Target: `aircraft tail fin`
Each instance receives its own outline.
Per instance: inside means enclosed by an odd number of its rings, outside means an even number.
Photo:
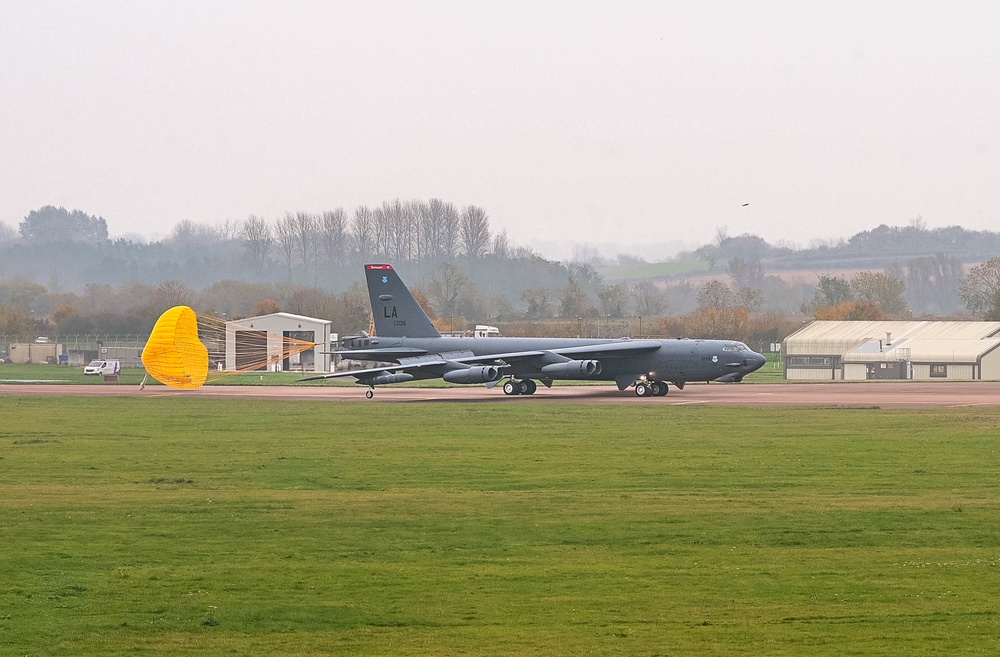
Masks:
[[[434,327],[427,315],[414,298],[390,264],[366,264],[365,270],[376,335],[384,337],[406,337],[417,338],[440,337],[440,334]]]

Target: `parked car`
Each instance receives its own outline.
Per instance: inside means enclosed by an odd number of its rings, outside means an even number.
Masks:
[[[50,338],[49,338],[45,336],[40,336],[35,339],[35,343],[38,344],[50,344],[51,342]]]

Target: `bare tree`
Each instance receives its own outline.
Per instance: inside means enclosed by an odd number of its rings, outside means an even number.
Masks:
[[[445,317],[459,314],[460,306],[464,296],[468,294],[473,284],[462,271],[450,263],[443,263],[433,272],[431,283],[428,289],[428,295],[435,311],[440,316]]]
[[[735,299],[734,291],[727,284],[722,281],[713,279],[705,284],[698,293],[698,303],[699,309],[711,308],[724,309],[733,306]]]
[[[403,234],[401,240],[403,247],[404,258],[408,261],[412,262],[421,260],[421,252],[419,234],[419,222],[423,203],[418,200],[412,200],[402,204],[400,222]]]
[[[242,224],[240,234],[254,267],[255,272],[260,276],[267,261],[268,256],[274,243],[274,239],[270,225],[262,218],[256,215],[250,215]]]
[[[450,258],[455,256],[458,248],[460,231],[460,219],[458,211],[452,203],[445,203],[442,208],[442,222],[439,240],[440,246],[439,255]]]
[[[410,202],[410,210],[412,214],[413,228],[413,256],[416,261],[422,261],[432,256],[434,245],[434,239],[429,239],[428,228],[430,221],[431,215],[429,203],[423,201],[415,200]]]
[[[958,256],[940,253],[933,256],[916,257],[907,262],[905,269],[895,261],[887,268],[886,273],[903,281],[906,286],[906,297],[913,310],[925,312],[952,313],[959,307],[959,300],[957,290],[964,273],[961,260]]]
[[[3,245],[13,243],[18,237],[16,230],[4,223],[0,222],[0,245]]]
[[[603,284],[600,288],[597,293],[598,298],[601,304],[602,311],[605,316],[611,318],[621,318],[625,314],[628,301],[625,288],[620,285]]]
[[[376,251],[381,254],[396,261],[409,260],[414,225],[409,206],[398,199],[391,201],[385,201],[374,211],[374,215]]]
[[[489,220],[484,208],[469,205],[463,210],[461,218],[461,230],[460,235],[462,253],[472,259],[477,259],[485,255],[490,244]]]
[[[644,280],[631,284],[629,287],[635,306],[635,311],[638,316],[658,316],[663,314],[666,308],[666,303],[664,294],[649,280]]]
[[[541,319],[551,317],[552,291],[546,288],[530,288],[524,290],[521,295],[522,300],[526,303],[526,317],[529,319]]]
[[[733,258],[728,261],[727,266],[727,272],[733,280],[733,287],[737,289],[746,288],[761,288],[764,274],[762,265],[759,260],[755,259]]]
[[[167,241],[175,246],[186,249],[193,249],[202,248],[205,244],[217,241],[217,234],[215,230],[205,225],[196,223],[190,220],[186,219],[177,223],[172,230],[170,235]]]
[[[503,229],[493,237],[492,251],[494,255],[503,258],[509,258],[511,252],[511,248],[506,229]]]
[[[318,222],[316,216],[305,212],[297,212],[294,216],[292,225],[294,229],[296,246],[304,271],[308,272],[314,263],[317,251],[318,233]]]
[[[297,246],[297,235],[295,223],[295,216],[290,213],[286,213],[284,217],[278,220],[275,227],[275,240],[280,250],[285,262],[287,269],[289,282],[293,281],[293,267],[295,254]]]
[[[345,264],[347,245],[347,217],[345,211],[341,208],[331,211],[326,211],[322,214],[319,225],[319,239],[327,264],[341,266]]]
[[[366,206],[359,206],[355,211],[351,223],[351,227],[353,234],[354,249],[361,261],[367,262],[375,251],[375,222],[373,212]]]
[[[998,315],[998,302],[1000,302],[1000,258],[993,258],[971,268],[966,276],[961,282],[959,288],[959,295],[969,312],[980,317],[992,317]]]
[[[752,287],[743,287],[736,291],[734,298],[737,306],[744,309],[749,312],[755,312],[759,310],[763,304],[764,300],[763,292],[760,289]]]
[[[389,202],[384,201],[381,206],[376,208],[373,213],[374,219],[373,225],[374,231],[374,252],[382,256],[386,259],[390,259],[391,253],[392,237],[394,226],[392,207]]]
[[[445,224],[445,203],[439,199],[434,198],[419,207],[419,230],[421,249],[421,255],[426,258],[439,258],[442,254],[443,247],[442,240]]]
[[[586,289],[578,282],[571,277],[567,285],[562,289],[560,301],[560,317],[570,319],[575,318],[590,317],[594,315],[594,308],[588,296]]]
[[[178,305],[189,305],[194,297],[194,291],[185,284],[175,280],[169,280],[161,283],[154,289],[148,299],[153,309],[159,312]]]
[[[235,240],[240,236],[241,224],[238,220],[226,219],[216,225],[215,230],[220,240],[225,242],[229,242]]]
[[[961,258],[953,254],[938,253],[934,257],[937,267],[934,278],[934,301],[940,311],[949,313],[957,309],[959,301],[958,294],[959,285],[965,273]]]

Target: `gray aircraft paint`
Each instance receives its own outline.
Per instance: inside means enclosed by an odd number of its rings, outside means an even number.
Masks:
[[[555,380],[591,380],[614,381],[622,391],[631,385],[668,381],[679,387],[690,381],[738,380],[764,365],[765,358],[738,341],[697,339],[655,340],[564,338],[442,337],[391,266],[386,264],[368,264],[365,271],[377,335],[348,338],[341,356],[348,359],[397,363],[369,369],[334,373],[302,380],[354,376],[359,384],[370,386],[420,379],[441,378],[459,383],[483,383],[492,387],[505,378],[514,381],[538,381],[548,386]]]

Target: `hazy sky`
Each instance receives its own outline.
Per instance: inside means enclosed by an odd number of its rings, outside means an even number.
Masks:
[[[1000,3],[991,1],[775,2],[470,1],[466,2],[30,1],[0,0],[0,220],[14,228],[31,209],[50,204],[104,216],[112,233],[162,237],[181,219],[211,224],[256,213],[273,220],[287,211],[312,211],[429,197],[486,207],[494,230],[505,228],[515,244],[708,242],[720,227],[800,244],[844,236],[882,224],[905,225],[919,215],[930,228],[955,224],[1000,231]]]

